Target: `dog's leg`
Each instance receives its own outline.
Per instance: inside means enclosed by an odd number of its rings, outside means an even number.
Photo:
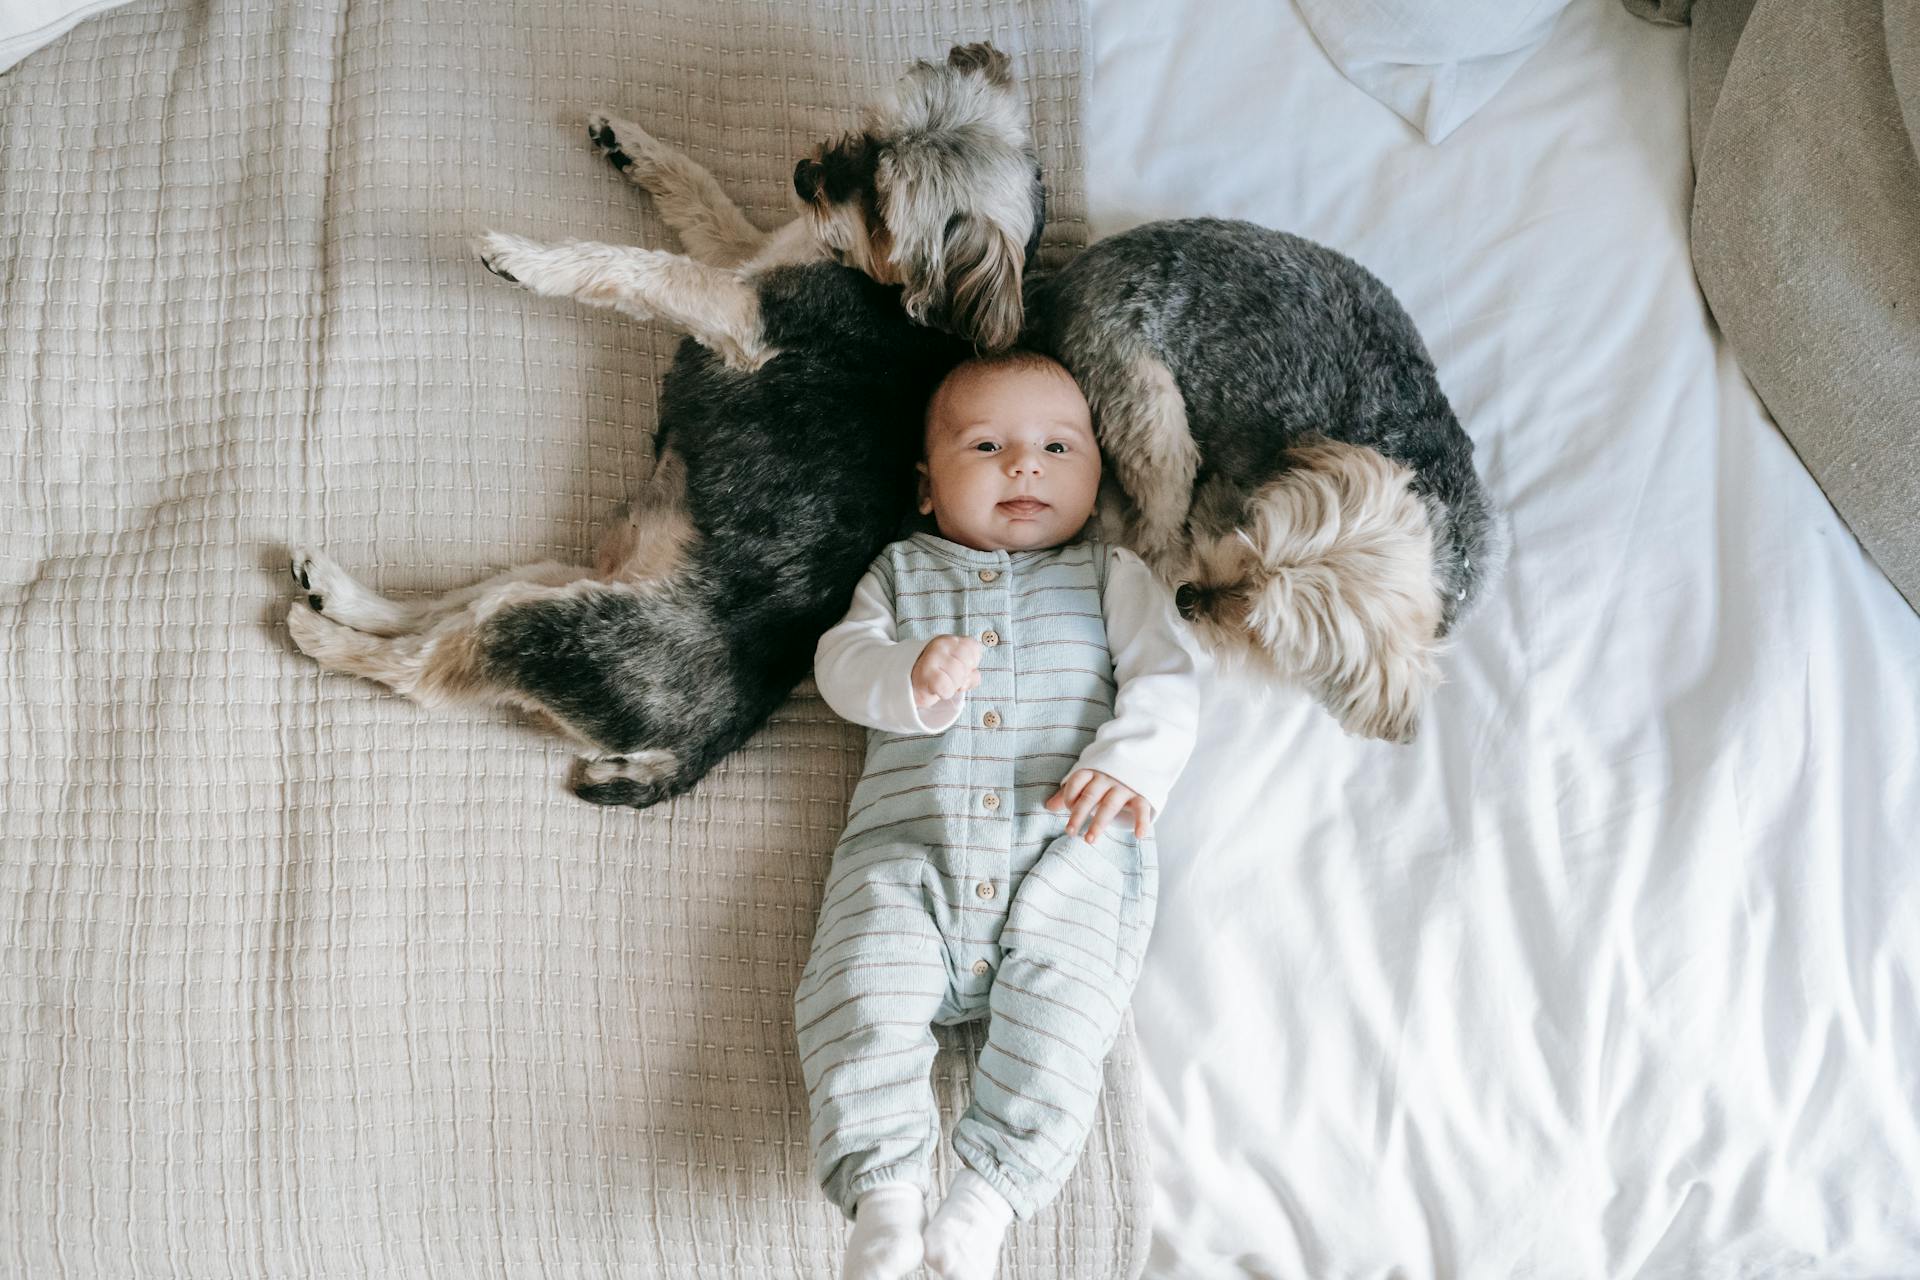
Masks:
[[[1139,349],[1100,353],[1100,358],[1070,364],[1085,390],[1104,449],[1129,500],[1128,542],[1150,565],[1166,576],[1183,568],[1187,544],[1186,523],[1199,456],[1188,429],[1184,400],[1170,371],[1156,356]]]
[[[756,255],[769,236],[752,225],[727,195],[710,172],[680,152],[658,141],[639,125],[598,110],[587,117],[588,135],[607,158],[630,182],[651,194],[660,217],[677,233],[690,256],[713,267],[735,267]]]
[[[593,577],[592,571],[586,567],[555,561],[545,561],[513,568],[469,586],[420,602],[415,607],[419,621],[416,629],[431,627],[442,620],[479,605],[488,604],[494,607],[510,598],[524,598],[532,588],[564,587]]]
[[[303,601],[295,601],[288,613],[288,629],[297,647],[327,669],[371,679],[429,707],[457,702],[496,704],[507,700],[506,693],[482,674],[470,619],[449,620],[427,632],[388,637],[368,634],[327,618]]]
[[[301,590],[308,592],[308,604],[314,610],[349,628],[375,636],[396,636],[417,630],[420,624],[419,606],[393,601],[362,585],[329,557],[320,552],[296,548],[291,555],[290,572]]]
[[[659,320],[676,325],[718,354],[731,368],[753,371],[777,354],[762,335],[758,295],[750,284],[734,272],[661,251],[586,242],[548,246],[504,233],[487,233],[476,244],[482,264],[491,272],[543,295],[570,297],[587,304],[612,308],[641,320]]]
[[[670,448],[661,449],[650,477],[603,537],[595,557],[594,576],[609,582],[643,583],[664,581],[676,573],[696,535],[685,505],[685,464],[678,452]]]
[[[534,713],[581,741],[596,746],[592,737],[529,694],[502,681],[491,670],[484,646],[483,628],[501,609],[567,598],[582,590],[604,589],[588,569],[547,562],[517,569],[428,603],[422,610],[431,612],[421,629],[391,637],[368,634],[334,620],[302,599],[290,606],[288,628],[298,648],[328,669],[372,679],[424,705],[511,705]]]
[[[362,585],[328,556],[318,551],[296,549],[292,554],[290,570],[299,587],[308,592],[308,607],[335,622],[372,636],[395,637],[423,631],[445,617],[509,585],[521,582],[556,587],[593,575],[591,569],[549,561],[518,567],[474,585],[418,602],[396,602]]]

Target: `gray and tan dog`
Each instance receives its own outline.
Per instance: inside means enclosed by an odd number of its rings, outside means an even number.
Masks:
[[[607,244],[542,245],[502,234],[482,239],[482,262],[498,275],[531,289],[678,325],[688,333],[661,390],[655,472],[590,566],[548,563],[519,568],[432,601],[402,604],[376,594],[319,551],[295,550],[291,569],[303,593],[287,617],[294,643],[327,668],[377,680],[425,704],[514,705],[589,748],[576,770],[575,791],[589,801],[645,807],[685,790],[749,737],[808,672],[817,638],[845,612],[857,579],[910,512],[924,403],[939,378],[970,350],[1005,348],[1021,330],[1023,268],[1042,230],[1040,175],[1006,56],[984,44],[955,47],[944,64],[918,64],[852,135],[802,160],[793,175],[800,216],[772,234],[753,228],[705,170],[630,123],[593,115],[588,134],[680,234],[689,255]]]
[[[1435,369],[1411,321],[1383,283],[1348,258],[1304,239],[1243,222],[1193,218],[1149,224],[1098,242],[1060,272],[1029,285],[1029,342],[1059,358],[1083,385],[1111,468],[1126,496],[1126,540],[1175,588],[1177,604],[1222,654],[1252,656],[1312,689],[1349,732],[1396,741],[1412,738],[1426,697],[1439,680],[1437,652],[1463,610],[1483,589],[1504,548],[1504,533],[1472,464],[1473,447],[1440,389]]]

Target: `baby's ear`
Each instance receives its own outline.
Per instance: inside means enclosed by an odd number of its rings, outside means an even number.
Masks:
[[[916,464],[918,475],[918,510],[921,515],[931,514],[933,507],[931,495],[928,465],[924,460]]]

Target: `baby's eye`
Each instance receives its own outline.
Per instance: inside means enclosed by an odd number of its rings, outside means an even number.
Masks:
[[[1051,442],[1045,446],[1047,451],[1051,453],[1062,454],[1067,453],[1067,447],[1064,443],[1058,442]]]
[[[976,450],[985,453],[999,452],[1000,446],[997,442],[991,441],[980,441],[974,446]]]

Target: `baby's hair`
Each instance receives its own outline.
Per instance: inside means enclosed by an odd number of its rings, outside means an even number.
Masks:
[[[1073,381],[1071,373],[1055,359],[1039,351],[1021,348],[1012,348],[1001,352],[977,355],[964,360],[948,371],[929,397],[923,414],[922,431],[923,452],[927,433],[931,430],[942,394],[952,385],[973,375],[1030,370],[1048,370],[1069,381]]]

